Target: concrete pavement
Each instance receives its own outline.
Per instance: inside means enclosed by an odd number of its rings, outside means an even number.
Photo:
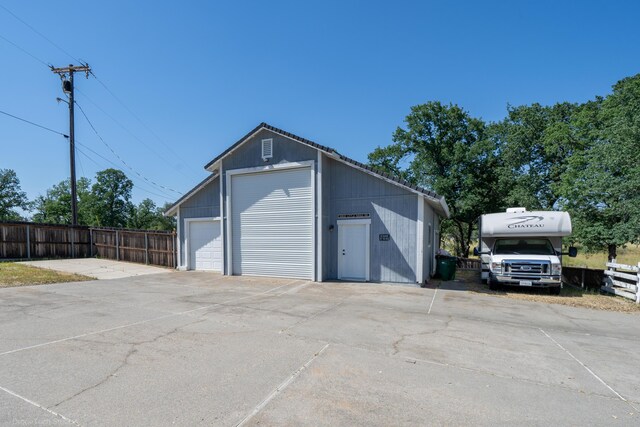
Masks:
[[[79,258],[77,259],[66,259],[46,260],[30,261],[20,262],[22,264],[64,272],[78,274],[87,276],[102,280],[123,278],[142,275],[168,273],[173,272],[172,269],[141,264],[94,258]]]
[[[0,289],[0,424],[51,423],[89,425],[481,425],[511,424],[528,425],[639,425],[640,375],[635,367],[640,363],[640,316],[518,301],[454,290],[334,283],[310,283],[305,281],[221,276],[209,273],[179,272],[78,284],[71,283],[34,287]]]

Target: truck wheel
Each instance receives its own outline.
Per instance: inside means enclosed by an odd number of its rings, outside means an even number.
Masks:
[[[488,277],[487,281],[490,290],[494,291],[498,290],[498,286],[497,282],[493,280],[491,276]]]
[[[560,295],[561,290],[561,286],[558,286],[554,287],[550,287],[549,290],[549,294],[552,295]]]

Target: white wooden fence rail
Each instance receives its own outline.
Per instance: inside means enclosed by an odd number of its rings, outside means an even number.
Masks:
[[[640,262],[635,266],[619,264],[614,261],[606,264],[607,270],[604,269],[605,279],[601,290],[633,300],[637,303],[640,303]]]

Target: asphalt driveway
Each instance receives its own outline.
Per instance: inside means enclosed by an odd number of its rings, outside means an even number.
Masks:
[[[315,283],[293,280],[227,277],[207,273],[179,272],[99,281],[0,289],[0,424],[143,425],[414,425],[579,424],[638,425],[640,421],[640,316],[503,299],[454,290],[365,284]]]

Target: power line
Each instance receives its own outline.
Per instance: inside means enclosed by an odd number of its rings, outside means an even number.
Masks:
[[[10,10],[1,4],[0,3],[0,8],[4,9],[4,10],[30,29],[35,33],[41,37],[59,50],[79,63],[83,62],[76,58],[67,51],[58,45],[48,38],[43,34],[36,29],[18,16]]]
[[[133,138],[139,142],[144,146],[151,152],[168,165],[173,167],[173,169],[180,173],[187,178],[191,178],[181,170],[179,168],[175,168],[170,160],[161,155],[156,151],[150,145],[146,144],[143,140],[138,137],[114,117],[108,113],[90,98],[87,94],[77,88],[76,90],[80,93],[93,105],[104,114],[131,136]]]
[[[68,140],[69,136],[61,132],[52,129],[45,126],[41,125],[38,124],[14,115],[8,113],[4,111],[0,110],[0,113],[10,117],[29,124],[34,126],[48,131],[62,136]]]
[[[138,186],[134,187],[135,189],[140,190],[146,193],[159,197],[163,200],[167,201],[171,201],[174,199],[170,196],[153,192],[138,185]],[[93,163],[100,168],[105,166],[99,164],[96,160],[92,158],[82,150],[77,147],[76,148],[81,155],[85,157]],[[114,164],[104,157],[100,156],[108,162]],[[83,147],[87,148],[86,146]]]
[[[169,144],[168,144],[161,138],[148,126],[126,105],[124,103],[120,98],[116,96],[114,92],[109,89],[106,84],[95,75],[95,73],[91,72],[93,76],[113,98],[125,108],[136,120],[162,144],[179,160],[186,165],[186,162],[173,150]]]
[[[44,61],[23,48],[12,41],[1,35],[0,34],[0,38],[4,40],[6,42],[10,44],[24,53],[47,67],[50,67],[50,64],[49,64]]]
[[[99,157],[105,161],[109,164],[117,168],[121,167],[109,159],[105,157],[98,152],[94,150],[89,146],[78,141],[76,142],[85,149],[91,152],[98,157]],[[145,188],[140,186],[140,182],[137,177],[131,177],[132,180],[137,180],[139,188],[151,194],[157,195],[161,197],[167,198],[167,200],[172,200],[175,196],[168,193],[160,194],[154,193]],[[82,152],[85,157],[90,157],[86,153]],[[99,166],[94,159],[90,158],[95,164]],[[158,191],[164,191],[159,189],[158,189]]]
[[[4,111],[0,110],[0,113],[7,116],[34,126],[62,136],[68,139],[68,135],[25,119],[8,113]],[[76,139],[76,143],[81,146],[85,149],[90,151],[97,156],[101,158],[118,169],[118,165],[94,150],[90,147]],[[163,195],[161,194],[154,193],[146,189],[138,187],[142,190],[154,195],[165,198],[167,200],[172,200],[173,196],[168,193]],[[88,157],[87,153],[83,153],[84,157]],[[80,151],[78,147],[75,148]],[[76,106],[77,104],[80,109],[80,107],[76,102]],[[177,193],[181,195],[183,193]],[[136,174],[140,176],[140,174]]]
[[[154,186],[173,192],[177,194],[183,194],[176,190],[159,184],[147,178],[141,174],[133,168],[113,150],[113,148],[103,139],[87,116],[82,107],[76,102],[75,104],[77,105],[83,115],[94,132],[103,143],[123,164],[129,169],[143,179]]]

